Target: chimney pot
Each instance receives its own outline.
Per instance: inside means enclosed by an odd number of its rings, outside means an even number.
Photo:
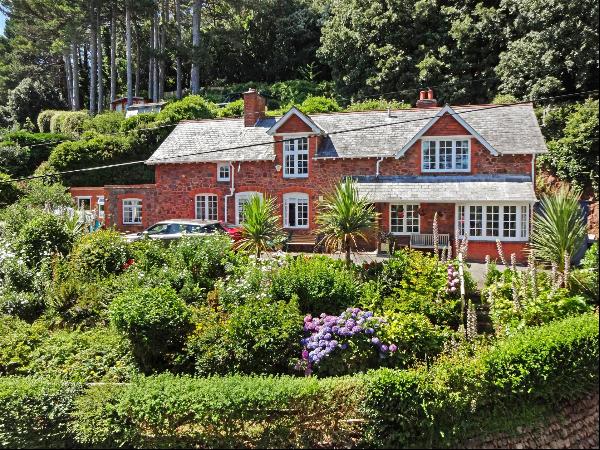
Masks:
[[[419,100],[415,103],[417,108],[430,108],[438,106],[437,101],[434,97],[434,93],[433,89],[429,88],[428,90],[420,90]]]

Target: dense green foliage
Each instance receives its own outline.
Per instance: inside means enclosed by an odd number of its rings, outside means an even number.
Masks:
[[[386,447],[452,446],[465,441],[469,436],[480,435],[510,415],[514,426],[518,425],[519,414],[583,395],[598,388],[598,316],[592,313],[527,330],[480,349],[475,358],[459,354],[442,358],[430,367],[405,371],[381,369],[362,376],[320,379],[316,378],[241,376],[198,378],[163,375],[137,378],[129,385],[98,385],[82,390],[79,385],[31,378],[0,378],[0,436],[12,445],[32,447],[44,444],[56,447],[70,443],[86,447],[153,447],[202,445],[208,447],[276,447],[328,445],[334,447],[368,446]],[[33,421],[26,419],[33,414],[41,420]]]
[[[72,270],[80,272],[82,276],[92,278],[99,275],[103,276],[114,273],[119,273],[129,258],[130,254],[126,244],[118,232],[111,230],[100,230],[95,233],[83,235],[74,247],[70,257]]]
[[[369,441],[381,447],[411,448],[445,446],[482,432],[481,426],[487,420],[496,420],[510,410],[513,414],[526,408],[533,408],[537,405],[550,404],[575,397],[596,388],[598,381],[598,319],[596,314],[588,314],[552,323],[543,327],[529,329],[480,352],[475,358],[467,359],[457,357],[441,360],[430,370],[405,371],[381,370],[370,379],[366,392],[366,415],[370,420]]]

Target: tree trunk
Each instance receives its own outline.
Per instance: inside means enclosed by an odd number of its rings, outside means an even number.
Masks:
[[[96,100],[97,78],[97,45],[96,14],[95,16],[96,8],[96,0],[89,0],[89,12],[90,16],[89,19],[90,31],[90,52],[89,61],[90,63],[89,68],[90,72],[89,87],[89,113],[93,116],[96,112]]]
[[[158,25],[159,27],[158,11],[153,11],[153,46],[154,50],[153,75],[153,94],[152,98],[154,102],[157,102],[159,98],[159,60],[158,53],[160,52],[159,43],[159,32]]]
[[[168,20],[168,2],[165,0],[163,0],[161,8],[160,44],[159,46],[160,50],[159,63],[159,72],[158,95],[158,99],[162,100],[164,97],[165,77],[166,65],[166,32]]]
[[[65,81],[67,92],[67,100],[68,108],[72,110],[73,108],[73,77],[71,64],[68,47],[63,50],[63,58],[65,74]]]
[[[78,47],[74,41],[72,41],[71,46],[71,55],[73,76],[72,77],[72,106],[73,110],[78,110],[80,109],[79,74],[79,51]]]
[[[175,11],[176,33],[176,98],[181,100],[182,96],[182,71],[181,46],[181,27],[180,23],[181,19],[180,10],[180,0],[175,0]]]
[[[134,96],[139,97],[140,83],[141,76],[140,72],[141,68],[141,56],[140,49],[139,34],[140,36],[139,28],[136,23],[136,26],[134,27],[135,35],[136,57],[135,73],[135,77]]]
[[[200,53],[200,32],[202,0],[194,0],[193,6],[192,29],[192,58],[191,81],[191,88],[192,94],[198,94],[200,91],[200,70],[199,66],[200,58],[199,51]]]
[[[127,71],[127,106],[133,105],[133,81],[132,60],[132,56],[131,47],[132,43],[131,28],[131,5],[129,1],[127,1],[126,6],[126,49]]]
[[[104,88],[103,65],[103,49],[102,38],[101,15],[101,8],[102,4],[101,0],[98,0],[98,4],[96,21],[97,31],[97,64],[98,80],[97,78],[98,94],[97,109],[98,113],[102,113],[104,108]]]
[[[117,81],[116,54],[116,44],[117,40],[116,31],[116,15],[115,8],[116,8],[114,0],[111,7],[110,39],[111,44],[110,55],[110,101],[112,102],[116,99]]]
[[[148,74],[148,93],[147,98],[153,98],[153,94],[154,82],[153,78],[154,68],[153,52],[154,50],[154,29],[153,22],[151,22],[151,26],[149,36],[149,43]]]
[[[345,245],[345,251],[346,253],[345,258],[346,265],[349,269],[350,268],[352,263],[351,256],[351,245],[349,241],[350,240],[346,240]]]

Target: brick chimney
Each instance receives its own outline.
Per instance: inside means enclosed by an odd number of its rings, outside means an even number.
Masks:
[[[438,106],[437,100],[434,97],[434,91],[430,88],[427,90],[421,90],[419,95],[419,99],[416,104],[416,108],[429,108]]]
[[[244,105],[244,127],[253,127],[259,119],[265,118],[266,104],[266,99],[259,94],[256,89],[250,88],[248,91],[243,93]]]

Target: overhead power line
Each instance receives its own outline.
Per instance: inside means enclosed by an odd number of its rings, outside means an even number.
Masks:
[[[506,104],[492,105],[487,105],[448,114],[452,116],[487,110],[503,108],[538,102],[591,94],[597,94],[599,90],[591,90],[581,92],[559,95]],[[144,164],[147,160],[134,161],[121,163],[55,172],[51,173],[18,178],[1,181],[0,184],[5,183],[14,182],[65,175],[83,172],[87,172],[131,165]],[[266,141],[243,145],[221,148],[199,152],[193,152],[161,158],[153,159],[153,163],[191,156],[195,156],[243,149],[268,145],[283,142],[292,142],[297,138],[290,138],[277,141]],[[436,117],[437,113],[431,116],[398,121],[392,121],[380,124],[359,127],[340,130],[327,133],[327,135],[335,135],[371,129],[381,128],[396,125],[432,119]],[[195,161],[189,161],[191,164]],[[164,126],[156,128],[163,128]]]

